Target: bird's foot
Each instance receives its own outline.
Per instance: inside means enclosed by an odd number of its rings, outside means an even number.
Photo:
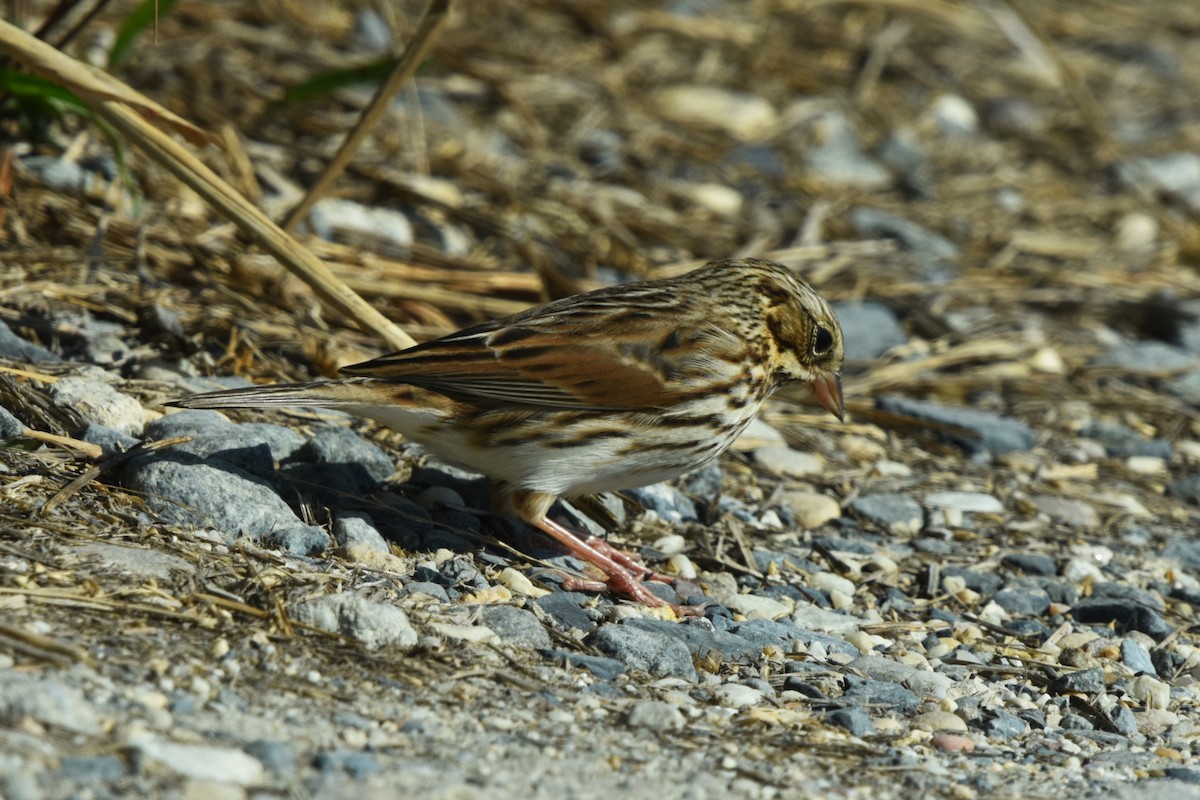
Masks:
[[[674,585],[675,579],[671,576],[655,572],[642,563],[640,557],[635,554],[629,553],[614,547],[601,537],[593,536],[584,541],[589,546],[607,556],[615,562],[634,574],[643,581],[647,580]]]

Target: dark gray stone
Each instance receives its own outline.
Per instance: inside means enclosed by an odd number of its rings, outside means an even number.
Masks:
[[[338,546],[344,548],[359,548],[382,553],[390,553],[390,547],[376,528],[370,515],[362,511],[339,511],[333,525],[333,537]]]
[[[657,677],[678,677],[693,681],[697,678],[690,651],[681,640],[667,634],[626,625],[604,624],[585,640],[602,653],[619,660],[629,669],[643,671]]]
[[[993,601],[1006,611],[1013,615],[1033,617],[1041,616],[1049,607],[1052,600],[1044,590],[1033,588],[1007,588],[998,592],[992,597]]]
[[[1060,728],[1069,731],[1087,731],[1094,730],[1094,724],[1086,718],[1078,714],[1068,712],[1062,715],[1060,722]]]
[[[1028,575],[1053,576],[1057,574],[1057,567],[1055,559],[1046,555],[1031,553],[1016,553],[1003,556],[1002,561],[1004,565]]]
[[[533,613],[525,609],[507,605],[484,605],[480,611],[480,621],[494,632],[504,642],[513,646],[531,649],[547,649],[552,645],[549,635]]]
[[[67,756],[60,759],[58,772],[59,776],[65,780],[78,783],[89,782],[111,782],[119,780],[127,776],[129,771],[124,762],[115,756]]]
[[[1029,450],[1036,442],[1037,437],[1027,425],[1019,420],[990,412],[960,407],[950,407],[931,402],[913,400],[897,396],[884,396],[877,399],[877,407],[883,411],[910,416],[919,419],[965,429],[969,434],[947,431],[939,434],[945,439],[964,449],[968,455],[989,455],[993,457],[1013,451]]]
[[[380,772],[382,768],[372,754],[356,750],[338,750],[318,753],[314,758],[313,763],[315,767],[323,772],[341,772],[356,780],[360,780]]]
[[[1070,692],[1075,692],[1094,695],[1103,692],[1105,687],[1102,669],[1097,667],[1062,674],[1053,681],[1050,690],[1056,694],[1062,694]]]
[[[342,465],[360,465],[372,481],[372,486],[387,479],[395,469],[393,461],[385,452],[353,431],[345,428],[327,428],[317,432],[315,436],[296,454],[297,458],[317,464]]]
[[[1182,348],[1158,341],[1120,342],[1092,361],[1094,365],[1116,367],[1131,373],[1155,373],[1181,371],[1197,367],[1197,358]]]
[[[920,706],[920,698],[912,691],[898,684],[848,675],[846,679],[847,688],[842,696],[842,700],[851,701],[861,705],[878,706],[885,708],[893,708],[902,713],[912,712]]]
[[[942,577],[952,576],[960,578],[964,581],[966,588],[987,596],[993,595],[999,591],[1004,579],[993,572],[982,572],[965,567],[947,566],[942,569]]]
[[[827,722],[842,728],[854,736],[861,738],[874,735],[876,731],[875,727],[867,711],[860,707],[849,707],[831,710],[826,716]]]
[[[244,750],[250,755],[257,759],[277,778],[284,781],[289,781],[295,776],[297,768],[297,759],[288,744],[280,741],[263,739],[252,742],[245,746]]]
[[[106,453],[125,452],[140,443],[138,439],[115,429],[94,423],[88,423],[82,432],[77,436],[82,440],[100,446]],[[0,438],[4,438],[3,431],[3,420],[0,420]]]
[[[866,207],[856,207],[850,211],[850,219],[859,234],[866,238],[881,238],[888,237],[896,239],[908,249],[933,260],[952,260],[958,257],[960,250],[958,246],[948,239],[916,223],[890,213]]]
[[[1021,736],[1029,731],[1029,724],[1024,720],[1012,714],[1002,710],[997,710],[991,719],[986,722],[983,727],[987,737],[1006,739]]]
[[[266,482],[231,464],[213,465],[190,453],[168,451],[133,460],[122,473],[122,482],[130,488],[145,493],[148,507],[161,517],[176,524],[214,527],[232,541],[241,531],[260,539],[277,530],[285,530],[302,524],[290,508]]]
[[[1157,672],[1148,650],[1137,641],[1130,639],[1124,639],[1121,644],[1121,650],[1122,662],[1130,669],[1136,673],[1145,674],[1157,677]]]
[[[144,439],[154,441],[186,435],[191,436],[218,433],[229,433],[237,426],[218,411],[209,409],[186,409],[162,417],[147,423],[143,431]]]
[[[0,357],[6,358],[21,362],[37,364],[42,363],[59,363],[64,360],[53,352],[37,344],[28,341],[20,337],[9,328],[4,322],[0,320]]]
[[[585,631],[592,631],[596,626],[596,622],[582,609],[581,604],[589,599],[587,595],[571,592],[556,592],[537,598],[534,602],[544,612],[548,615],[563,629],[575,629]]]
[[[834,308],[844,333],[845,345],[845,357],[848,362],[869,361],[880,358],[892,348],[906,343],[908,338],[892,310],[882,303],[872,301],[835,303]]]
[[[1163,550],[1163,557],[1175,559],[1181,564],[1191,570],[1200,571],[1200,541],[1191,540],[1180,537],[1170,540]],[[1197,489],[1200,490],[1200,475],[1195,476],[1188,476],[1196,479]],[[1198,502],[1194,498],[1192,502]]]
[[[0,440],[15,438],[21,435],[27,427],[15,417],[6,409],[0,406]]]
[[[569,666],[585,669],[601,680],[608,681],[614,680],[626,672],[626,667],[622,662],[614,658],[601,657],[555,649],[539,651],[541,655],[549,660],[564,663]]]
[[[1137,719],[1131,709],[1121,704],[1117,704],[1110,713],[1110,721],[1116,732],[1124,736],[1131,737],[1138,733]]]
[[[648,632],[658,636],[667,636],[682,642],[691,654],[704,658],[709,657],[714,653],[719,654],[723,660],[733,660],[745,656],[756,655],[762,650],[756,644],[731,632],[716,630],[701,621],[672,622],[664,620],[645,618],[634,618],[624,621],[623,626]]]
[[[714,461],[705,466],[687,473],[679,479],[683,492],[704,502],[710,502],[719,496],[722,488],[723,474],[720,466]]]
[[[408,594],[424,594],[437,600],[444,603],[449,603],[451,599],[447,587],[439,583],[431,581],[416,580],[406,584],[405,588]]]
[[[866,520],[890,532],[900,534],[915,534],[922,528],[924,521],[924,512],[920,504],[907,495],[891,493],[882,493],[862,496],[851,502],[849,509]]]
[[[1079,432],[1080,436],[1096,440],[1104,445],[1108,456],[1116,458],[1126,458],[1132,456],[1149,456],[1170,459],[1173,453],[1173,448],[1170,442],[1164,439],[1147,439],[1132,429],[1117,423],[1102,421],[1094,421]]]
[[[694,502],[682,492],[669,484],[661,483],[627,490],[623,493],[647,511],[653,510],[663,521],[674,523],[689,521],[695,521],[699,519]]]
[[[297,555],[314,556],[324,552],[330,547],[330,537],[323,529],[297,522],[290,526],[273,529],[258,538],[261,544],[265,547],[279,550]]]

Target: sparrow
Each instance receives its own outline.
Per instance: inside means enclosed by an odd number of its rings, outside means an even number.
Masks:
[[[678,277],[617,285],[561,299],[346,368],[341,379],[244,388],[193,395],[170,404],[195,409],[295,406],[335,408],[385,424],[449,463],[491,477],[494,508],[538,528],[602,572],[609,589],[652,607],[665,604],[643,581],[665,579],[599,537],[584,538],[547,516],[555,500],[637,487],[671,479],[714,460],[734,442],[774,391],[789,384],[808,383],[819,405],[841,420],[844,412],[840,374],[843,362],[843,334],[833,309],[820,294],[788,267],[765,260],[742,258],[716,261]]]

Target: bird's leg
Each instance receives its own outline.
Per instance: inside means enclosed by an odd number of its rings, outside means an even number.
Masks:
[[[610,589],[651,607],[659,607],[667,604],[649,590],[640,578],[653,573],[629,555],[621,552],[596,537],[585,540],[571,530],[549,518],[548,511],[555,498],[547,493],[522,490],[496,480],[493,484],[493,504],[497,509],[508,508],[524,521],[544,532],[564,546],[569,552],[599,568],[606,577],[605,585]],[[594,584],[569,581],[572,586],[594,588]]]
[[[643,580],[647,580],[671,584],[675,584],[675,579],[670,576],[655,572],[640,562],[639,557],[614,547],[601,537],[593,536],[583,540],[585,544],[612,559],[613,561],[631,571]]]
[[[540,519],[527,520],[531,524],[549,535],[578,557],[598,567],[607,577],[605,584],[609,589],[628,596],[632,599],[651,607],[664,606],[666,602],[651,592],[641,580],[622,563],[592,545],[595,538],[585,541],[567,528],[543,515]],[[606,548],[611,552],[618,552],[606,544]],[[642,572],[648,572],[645,567],[641,567]]]

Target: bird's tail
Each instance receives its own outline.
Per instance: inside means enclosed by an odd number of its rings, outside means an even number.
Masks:
[[[362,387],[354,387],[361,380],[338,380],[248,387],[197,394],[169,401],[166,405],[176,407],[194,409],[250,408],[299,406],[334,407],[360,405],[364,402]]]

